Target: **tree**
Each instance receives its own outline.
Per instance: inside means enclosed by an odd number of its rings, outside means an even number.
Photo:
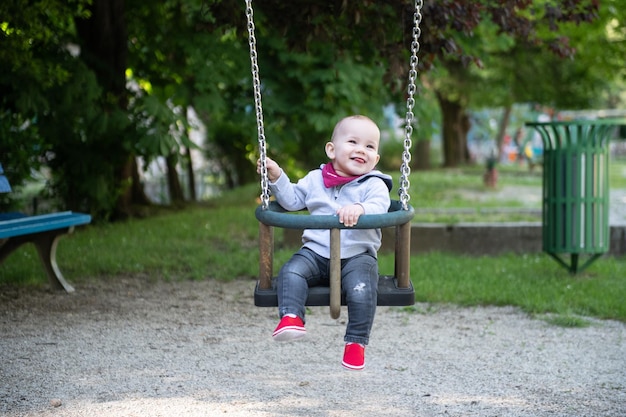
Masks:
[[[248,158],[246,146],[250,141],[243,143],[234,135],[222,136],[224,124],[234,123],[242,133],[245,108],[249,103],[249,85],[242,83],[249,75],[249,62],[243,37],[238,39],[235,24],[245,28],[243,7],[230,2],[188,0],[161,2],[157,5],[148,1],[135,1],[128,8],[129,19],[142,24],[133,25],[130,37],[130,66],[133,70],[132,77],[140,90],[135,104],[142,108],[147,100],[151,102],[150,108],[160,108],[159,113],[149,112],[154,119],[146,125],[146,138],[139,153],[147,163],[159,156],[166,156],[168,163],[168,180],[170,195],[173,200],[183,200],[182,192],[175,169],[181,162],[191,170],[191,159],[185,157],[186,150],[199,148],[188,135],[187,109],[192,108],[207,128],[211,145],[205,152],[210,159],[226,173],[226,181],[231,187],[256,178],[256,173]],[[187,129],[177,129],[174,136],[170,130],[173,125],[183,125]],[[254,131],[253,125],[248,123],[249,131]]]
[[[433,58],[424,64],[442,67],[437,73],[428,73],[430,82],[436,90],[442,111],[443,127],[444,166],[452,167],[467,161],[468,155],[466,151],[467,118],[466,109],[472,100],[472,92],[481,90],[481,75],[474,71],[472,65],[489,73],[492,54],[503,57],[521,67],[521,62],[513,60],[515,51],[546,50],[561,58],[572,58],[575,52],[563,32],[565,25],[588,23],[597,18],[600,4],[594,0],[533,2],[524,0],[507,2],[486,0],[481,1],[433,1],[424,3],[424,14],[433,18],[424,20],[423,53]],[[509,94],[499,102],[506,107],[519,98]]]
[[[43,162],[53,169],[48,188],[65,208],[90,212],[97,218],[105,218],[114,211],[124,185],[120,171],[128,161],[127,131],[130,124],[122,104],[126,101],[124,73],[124,48],[115,50],[117,44],[109,42],[109,36],[103,38],[80,24],[86,19],[101,23],[101,30],[106,33],[107,23],[120,24],[110,14],[119,11],[120,2],[109,4],[119,6],[112,11],[103,3],[91,5],[88,1],[75,0],[70,2],[53,1],[42,3],[2,2],[2,16],[6,16],[6,22],[2,23],[2,33],[7,42],[7,48],[2,50],[6,55],[6,71],[0,82],[3,93],[2,117],[11,121],[7,136],[16,138],[2,143],[18,143],[26,151],[15,158],[19,145],[8,148],[9,167],[25,165],[35,169]],[[109,71],[111,62],[122,68],[122,77],[116,76],[115,71]],[[84,45],[79,45],[79,25],[84,36]],[[107,34],[113,39],[120,39],[115,32]],[[18,185],[26,176],[12,182]]]
[[[53,170],[52,190],[72,209],[86,209],[99,218],[129,216],[135,203],[144,204],[134,162],[137,156],[149,161],[158,156],[166,157],[173,172],[187,150],[196,145],[189,140],[186,109],[193,107],[209,130],[210,154],[228,173],[228,183],[232,186],[254,180],[255,143],[247,44],[247,30],[243,5],[221,0],[167,0],[156,3],[144,0],[84,1],[53,1],[23,5],[16,1],[3,2],[0,11],[8,19],[0,25],[5,47],[0,52],[8,70],[0,74],[0,111],[2,143],[11,149],[13,171],[25,173],[31,162],[46,161]],[[376,116],[389,101],[403,104],[413,21],[413,3],[405,0],[351,2],[306,0],[295,2],[271,0],[254,4],[270,152],[290,155],[286,168],[311,168],[323,157],[321,145],[338,118],[348,113],[363,112]],[[467,86],[502,80],[491,94],[495,103],[520,98],[521,94],[507,95],[506,58],[553,49],[560,56],[572,56],[573,47],[557,34],[564,26],[590,21],[598,7],[594,0],[546,1],[431,1],[424,2],[420,59],[423,88],[434,88],[445,114],[443,132],[450,155],[445,162],[450,166],[463,160],[463,140],[467,125],[464,116],[467,106],[486,96]],[[177,174],[170,172],[171,193],[182,200]],[[623,11],[615,11],[616,33],[623,33]],[[606,58],[613,65],[621,61],[616,55]],[[582,70],[573,66],[570,80]]]
[[[41,129],[39,117],[55,108],[58,98],[55,94],[58,88],[74,83],[73,71],[81,68],[71,68],[71,42],[74,36],[73,17],[84,17],[88,14],[85,8],[87,1],[74,1],[69,4],[64,1],[37,2],[25,4],[19,1],[9,0],[0,3],[0,60],[3,64],[0,73],[0,155],[1,161],[14,189],[18,190],[25,179],[29,178],[32,170],[38,169],[42,161],[41,157],[51,150],[45,136],[47,132]],[[7,202],[11,195],[0,195],[0,201]],[[77,113],[81,110],[76,106]]]
[[[622,23],[621,35],[619,29],[611,35],[608,30],[611,26],[619,28],[618,22],[625,22],[624,12],[614,2],[605,2],[598,12],[598,16],[591,22],[581,25],[572,22],[562,24],[561,33],[569,39],[569,45],[576,53],[571,59],[563,59],[555,54],[544,54],[540,47],[516,44],[508,50],[494,51],[489,55],[486,65],[490,71],[477,71],[479,92],[490,90],[489,97],[479,94],[475,95],[472,105],[480,104],[485,105],[510,107],[513,103],[541,103],[555,109],[582,109],[612,107],[610,97],[615,88],[617,80],[625,74],[623,59],[626,51],[624,42],[625,34]],[[504,116],[501,124],[504,130],[509,120]],[[504,131],[497,137],[501,142]]]
[[[440,1],[425,1],[423,5],[420,57],[420,69],[426,84],[434,88],[441,107],[445,166],[454,166],[468,159],[466,136],[469,127],[466,109],[472,100],[471,89],[482,78],[473,68],[489,69],[486,64],[491,53],[510,54],[510,50],[531,48],[550,52],[559,57],[572,57],[574,52],[567,37],[560,33],[565,25],[587,23],[597,17],[599,5],[596,0],[534,2],[527,0],[505,2],[497,0],[461,1],[444,0]],[[314,46],[320,41],[338,57],[350,53],[368,63],[385,62],[383,78],[397,94],[402,94],[407,71],[406,58],[410,43],[413,23],[412,3],[399,0],[382,4],[372,2],[352,3],[335,1],[322,4],[313,1],[291,2],[265,2],[258,8],[267,17],[264,28],[267,32],[279,34],[285,38],[286,49],[290,54],[305,52],[309,60],[322,52]],[[306,65],[306,60],[299,60],[297,64]],[[283,76],[279,82],[287,84]],[[309,142],[308,137],[300,143]]]

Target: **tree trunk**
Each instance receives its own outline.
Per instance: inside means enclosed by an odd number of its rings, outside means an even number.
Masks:
[[[467,138],[468,138],[468,134],[471,128],[471,122],[467,112],[464,108],[460,117],[459,132],[461,144],[463,151],[463,162],[468,163],[472,162],[471,154],[469,148]]]
[[[195,180],[193,163],[191,155],[191,148],[186,146],[185,152],[185,156],[188,178],[188,187],[189,191],[190,201],[197,201],[196,188]]]
[[[132,173],[134,166],[133,164],[134,158],[129,156],[124,164],[122,165],[118,171],[118,175],[117,182],[123,187],[121,196],[117,200],[115,208],[114,218],[127,218],[132,216],[132,183],[126,182],[126,187],[124,180],[126,178],[132,178]]]
[[[437,98],[440,105],[442,117],[442,135],[443,157],[443,167],[456,167],[466,161],[467,149],[467,139],[466,141],[467,124],[464,120],[465,113],[463,107],[459,102],[449,99],[442,94],[437,93]]]
[[[130,173],[132,177],[132,181],[131,200],[133,204],[145,205],[149,205],[153,204],[145,192],[144,186],[140,179],[139,170],[136,158],[133,156],[131,163],[130,169]]]
[[[168,189],[170,196],[170,203],[179,203],[184,202],[184,196],[181,185],[176,168],[177,159],[175,155],[168,155],[166,158],[167,173]]]
[[[431,140],[425,139],[420,140],[418,139],[415,145],[415,155],[413,159],[414,163],[413,164],[412,169],[419,170],[427,170],[431,169],[430,150]]]
[[[91,6],[91,17],[86,20],[76,20],[76,27],[82,41],[81,48],[81,57],[84,61],[95,73],[99,84],[103,87],[105,97],[115,97],[115,102],[103,101],[103,112],[112,112],[118,109],[111,107],[111,103],[125,113],[128,103],[126,87],[127,49],[127,30],[125,16],[125,0],[94,0]],[[131,215],[131,209],[133,202],[133,187],[126,184],[133,184],[134,172],[137,168],[132,154],[124,148],[124,144],[118,137],[119,133],[113,130],[111,134],[116,136],[112,138],[103,137],[103,141],[114,144],[110,148],[115,155],[108,155],[115,165],[116,177],[117,184],[113,184],[113,188],[120,188],[122,192],[115,205],[117,213],[113,217],[127,217]]]
[[[128,102],[126,95],[126,78],[125,73],[127,65],[127,31],[125,17],[125,0],[94,0],[91,7],[91,17],[87,20],[80,19],[75,22],[83,42],[81,52],[82,58],[96,74],[100,85],[109,93],[113,93],[117,100],[119,106],[125,109]]]
[[[504,108],[504,112],[500,121],[500,122],[496,139],[496,143],[498,151],[498,161],[502,160],[503,143],[510,118],[510,115],[512,111],[512,105],[509,104]]]

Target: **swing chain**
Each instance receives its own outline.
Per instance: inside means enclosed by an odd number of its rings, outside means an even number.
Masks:
[[[407,108],[405,123],[405,135],[402,159],[399,195],[403,210],[407,210],[410,197],[408,192],[410,185],[409,176],[411,172],[410,168],[413,125],[414,118],[413,109],[415,102],[416,83],[418,62],[418,53],[420,48],[419,39],[421,33],[420,26],[422,18],[421,10],[423,5],[423,0],[416,0],[414,14],[408,89]],[[253,13],[252,0],[246,0],[246,12],[248,27],[251,69],[253,80],[255,107],[260,158],[261,193],[260,197],[263,210],[267,209],[269,205],[269,184],[266,161],[267,155],[267,147],[264,130],[260,80],[257,56],[254,18]]]
[[[418,61],[418,53],[420,48],[419,39],[421,32],[420,26],[422,18],[421,12],[423,4],[423,0],[415,0],[412,40],[408,88],[407,107],[405,122],[405,129],[404,150],[402,155],[402,159],[399,195],[400,201],[404,210],[408,210],[408,204],[410,197],[408,192],[410,185],[409,177],[410,173],[411,150],[412,144],[411,137],[413,130],[413,125],[414,117],[413,108],[415,104],[414,96],[416,92],[416,85]]]
[[[263,210],[268,209],[269,203],[269,184],[266,161],[267,155],[267,148],[264,130],[262,103],[261,94],[261,87],[257,57],[254,16],[253,15],[252,0],[246,0],[246,13],[248,25],[249,45],[250,50],[251,70],[253,81],[255,107],[258,137],[258,146],[259,144],[261,178],[260,182],[261,188],[261,193],[260,197]]]

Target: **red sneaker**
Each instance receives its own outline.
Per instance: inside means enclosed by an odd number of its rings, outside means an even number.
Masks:
[[[342,364],[344,367],[353,370],[360,370],[364,368],[365,363],[365,359],[364,355],[365,347],[358,343],[346,343],[344,353]]]
[[[275,341],[290,341],[299,339],[305,336],[306,332],[303,321],[298,317],[289,313],[288,315],[283,316],[273,333],[272,336]]]

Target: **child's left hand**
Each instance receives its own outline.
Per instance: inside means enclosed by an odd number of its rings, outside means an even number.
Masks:
[[[339,217],[339,221],[347,227],[351,227],[356,225],[360,216],[364,213],[364,208],[359,204],[351,204],[353,205],[344,206],[337,210],[337,214]]]

